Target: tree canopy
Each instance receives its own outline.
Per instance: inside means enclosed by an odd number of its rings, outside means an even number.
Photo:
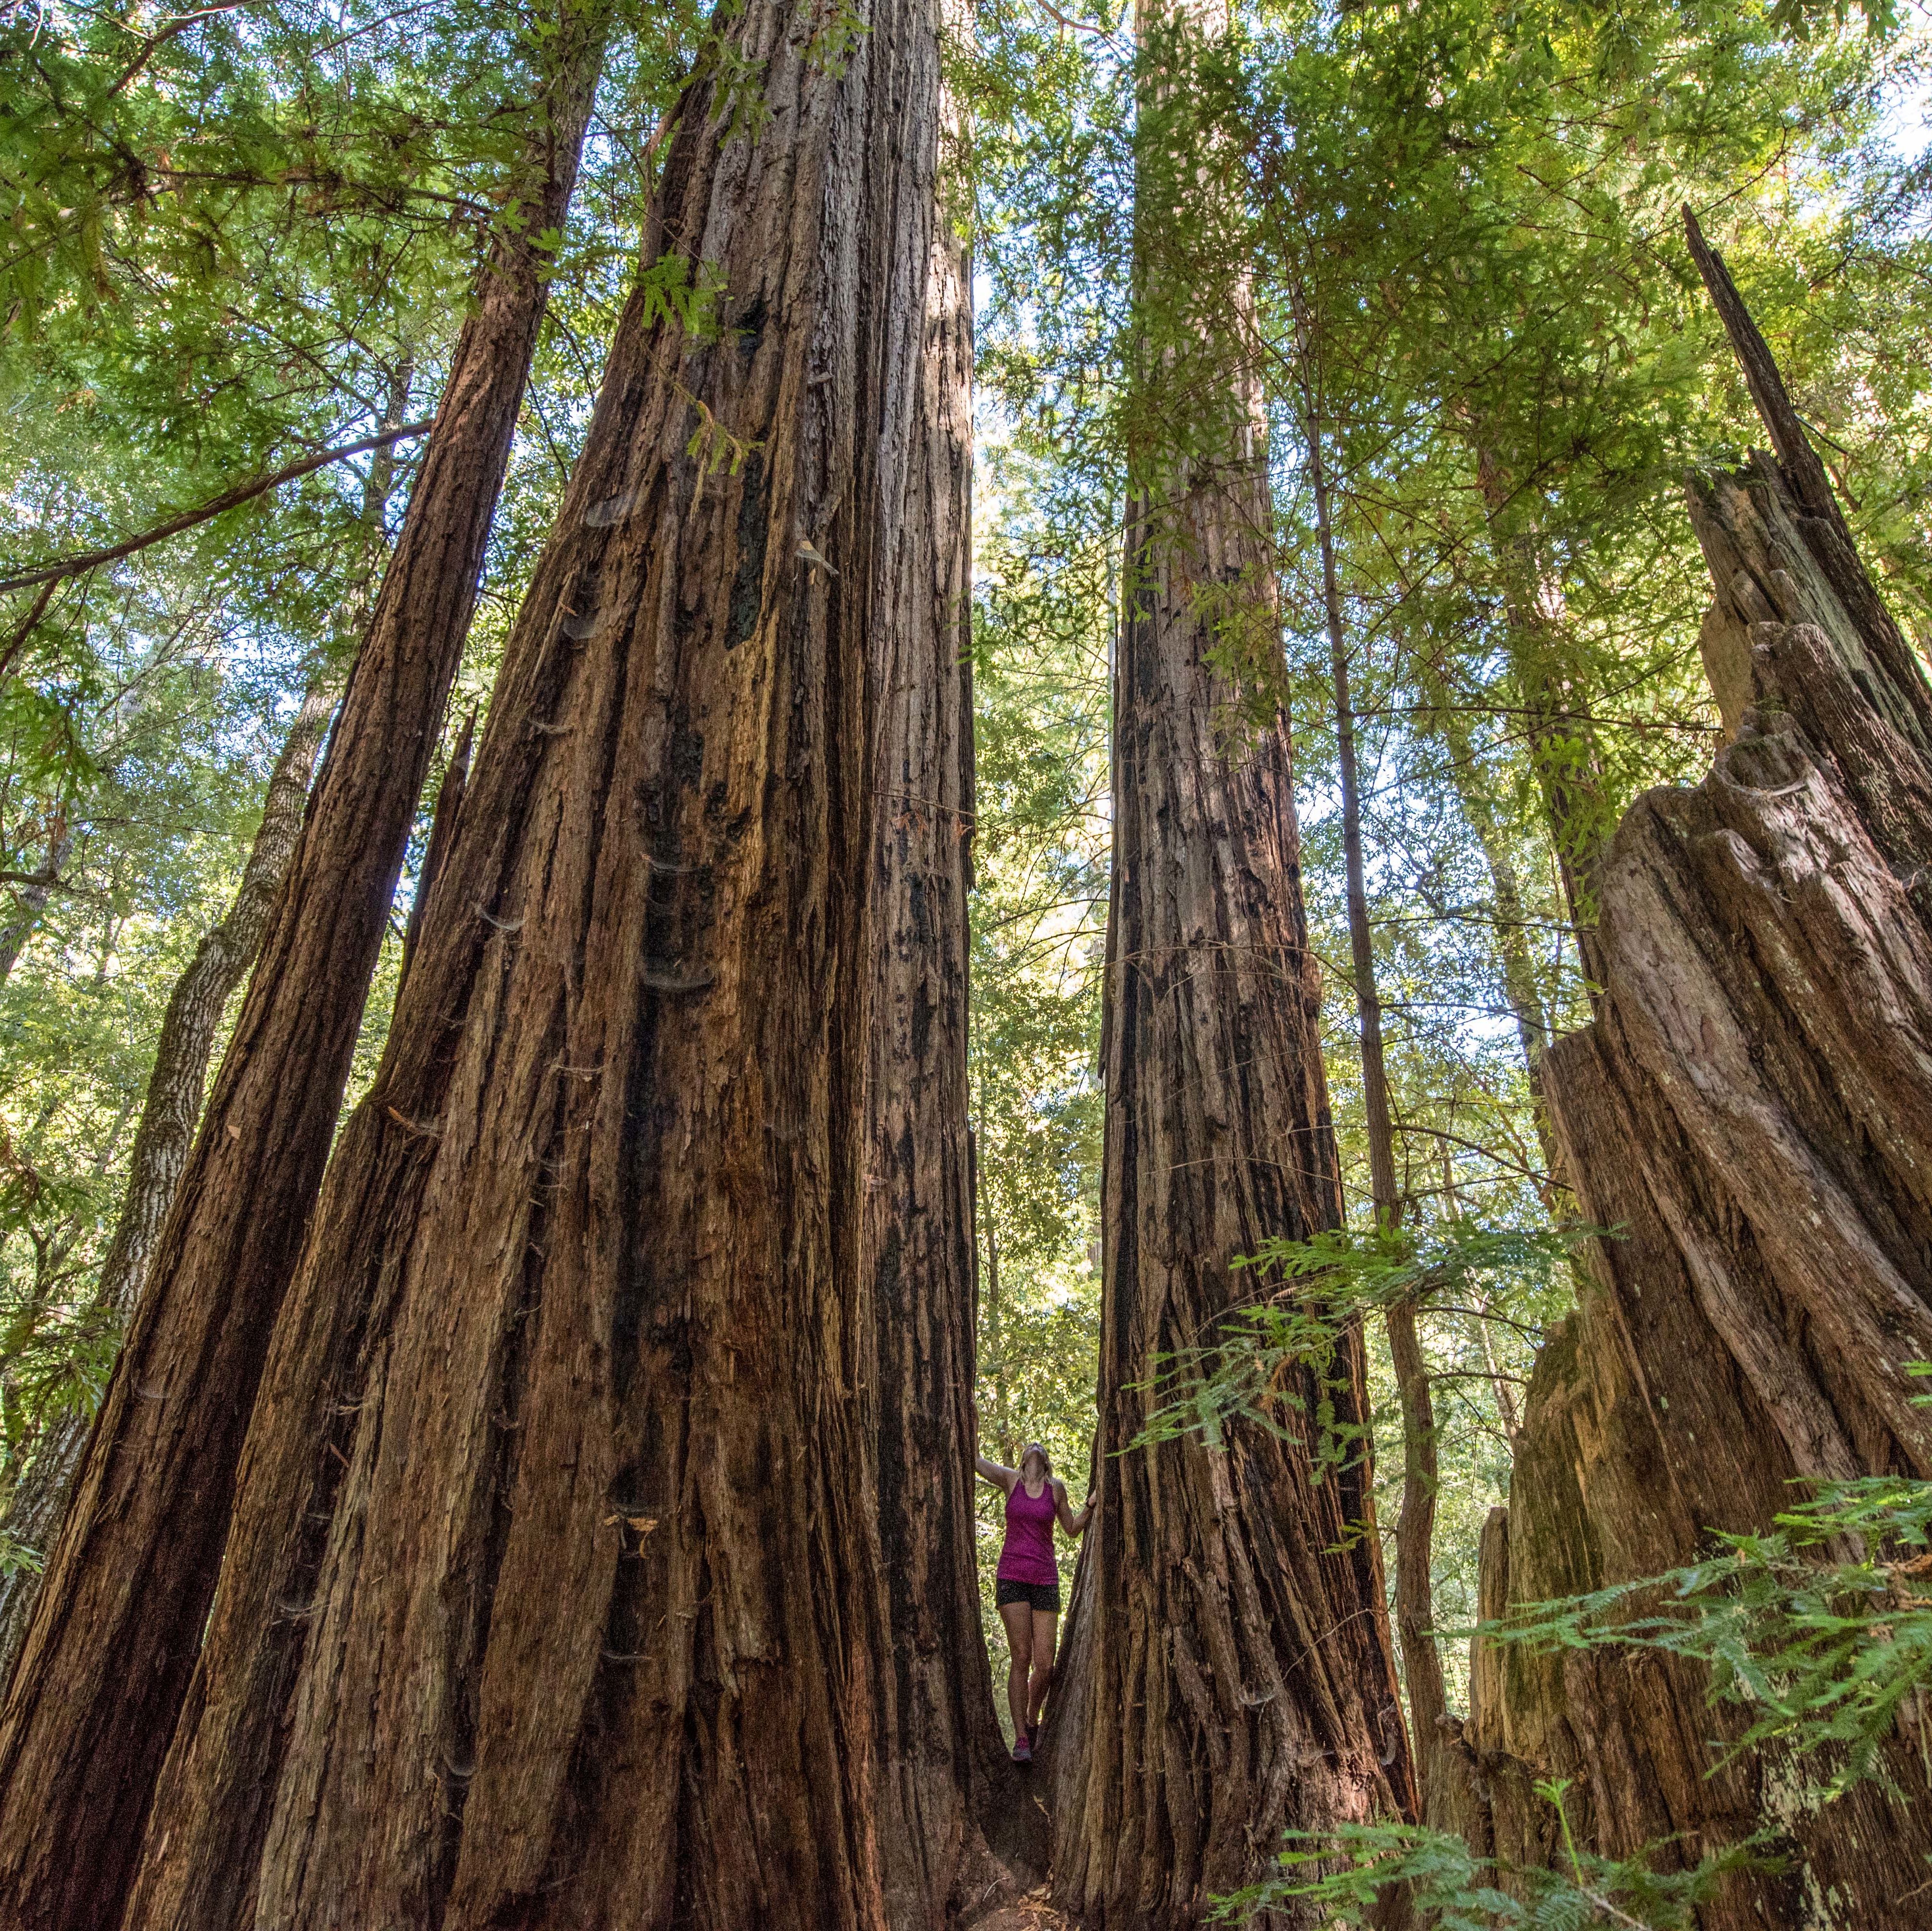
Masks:
[[[1259,532],[1279,586],[1258,631],[1241,586],[1216,608],[1218,664],[1244,700],[1221,722],[1227,743],[1285,711],[1293,743],[1310,942],[1348,1222],[1324,1246],[1240,1256],[1252,1278],[1346,1279],[1346,1312],[1367,1321],[1377,1524],[1390,1539],[1400,1513],[1400,1405],[1378,1314],[1410,1296],[1434,1395],[1438,1469],[1432,1573],[1441,1660],[1456,1706],[1467,1696],[1484,1522],[1508,1496],[1513,1452],[1540,1351],[1574,1306],[1584,1264],[1574,1187],[1541,1090],[1542,1059],[1600,1002],[1598,877],[1616,826],[1652,787],[1695,781],[1726,736],[1699,644],[1711,589],[1683,502],[1691,472],[1738,465],[1763,437],[1738,366],[1683,241],[1687,206],[1720,249],[1786,381],[1874,579],[1914,649],[1932,639],[1932,157],[1919,125],[1930,43],[1917,15],[1885,7],[1658,0],[1256,0],[1208,10],[992,0],[949,21],[945,82],[954,118],[940,205],[971,250],[976,379],[970,646],[974,752],[969,1116],[977,1261],[977,1383],[982,1447],[1045,1442],[1078,1499],[1091,1468],[1101,1343],[1102,1036],[1114,825],[1108,786],[1128,506],[1224,459],[1230,396],[1252,396],[1266,428],[1268,523]],[[515,157],[547,109],[534,79],[556,10],[470,0],[248,0],[176,13],[54,0],[0,9],[0,1501],[17,1489],[62,1420],[98,1404],[122,1336],[98,1297],[172,989],[248,862],[270,773],[305,696],[346,679],[410,492],[480,265],[494,237],[525,227]],[[485,706],[598,400],[605,351],[640,279],[754,340],[736,294],[684,262],[646,221],[683,85],[715,73],[754,141],[761,77],[720,52],[740,1],[621,0],[568,223],[537,237],[550,289],[436,776]],[[1870,1608],[1924,1540],[1924,1498],[1852,1484],[1673,1574],[1678,1604],[1723,1598],[1718,1633],[1678,1611],[1652,1612],[1637,1633],[1755,1686],[1750,1740],[1858,1750],[1909,1695],[1922,1698],[1922,1663],[1894,1651],[1876,1686],[1859,1661]],[[1328,541],[1348,681],[1370,946],[1382,1018],[1402,1233],[1373,1207],[1323,551]],[[1176,1429],[1281,1414],[1268,1405],[1280,1364],[1318,1345],[1293,1326],[1246,1330],[1169,1363]],[[1684,1923],[1704,1894],[1769,1852],[1706,1846],[1717,1859],[1660,1885],[1580,1854],[1564,1883],[1620,1903],[1568,1919],[1574,1898],[1530,1900],[1520,1922]],[[348,1103],[368,1089],[386,1037],[430,831],[421,814],[370,997]],[[1413,1879],[1444,1912],[1489,1881],[1446,1840],[1372,1837],[1358,1864]],[[1519,1630],[1515,1642],[1634,1641],[1624,1586]],[[863,8],[802,9],[814,60],[828,72],[870,31]],[[759,450],[706,411],[687,453],[734,478]],[[1341,1921],[1366,1906],[1329,1867],[1293,1865]],[[993,1632],[998,1498],[978,1527],[984,1611]],[[0,1565],[32,1570],[46,1553],[10,1535]]]

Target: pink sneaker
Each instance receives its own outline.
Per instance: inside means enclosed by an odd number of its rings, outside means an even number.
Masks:
[[[1031,1762],[1031,1750],[1029,1735],[1023,1733],[1014,1744],[1011,1753],[1012,1760],[1016,1764],[1027,1765]]]

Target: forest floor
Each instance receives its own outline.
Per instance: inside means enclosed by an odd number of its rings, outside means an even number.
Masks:
[[[994,1800],[982,1816],[983,1861],[966,1891],[980,1900],[960,1913],[961,1931],[1072,1931],[1072,1921],[1050,1904],[1048,1870],[1052,1837],[1050,1821],[1036,1782],[1039,1774],[1003,1764],[996,1775]]]
[[[971,1931],[1071,1931],[1072,1921],[1048,1902],[1046,1888],[1042,1886],[1019,1900],[1003,1903],[984,1916],[968,1919]]]

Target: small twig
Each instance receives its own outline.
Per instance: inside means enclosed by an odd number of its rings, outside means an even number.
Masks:
[[[221,3],[178,18],[146,41],[140,53],[109,91],[108,98],[118,95],[140,75],[155,52],[190,26],[208,17],[252,4],[252,0],[221,0]]]

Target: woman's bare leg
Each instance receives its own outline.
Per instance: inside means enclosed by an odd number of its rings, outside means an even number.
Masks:
[[[1028,1603],[1023,1602],[1000,1605],[998,1611],[1007,1635],[1010,1657],[1006,1693],[1017,1743],[1026,1738],[1028,1683],[1036,1615]]]
[[[1052,1682],[1054,1657],[1058,1612],[1032,1610],[1030,1648],[1030,1675],[1027,1699],[1027,1726],[1029,1730],[1038,1726],[1042,1707]]]

